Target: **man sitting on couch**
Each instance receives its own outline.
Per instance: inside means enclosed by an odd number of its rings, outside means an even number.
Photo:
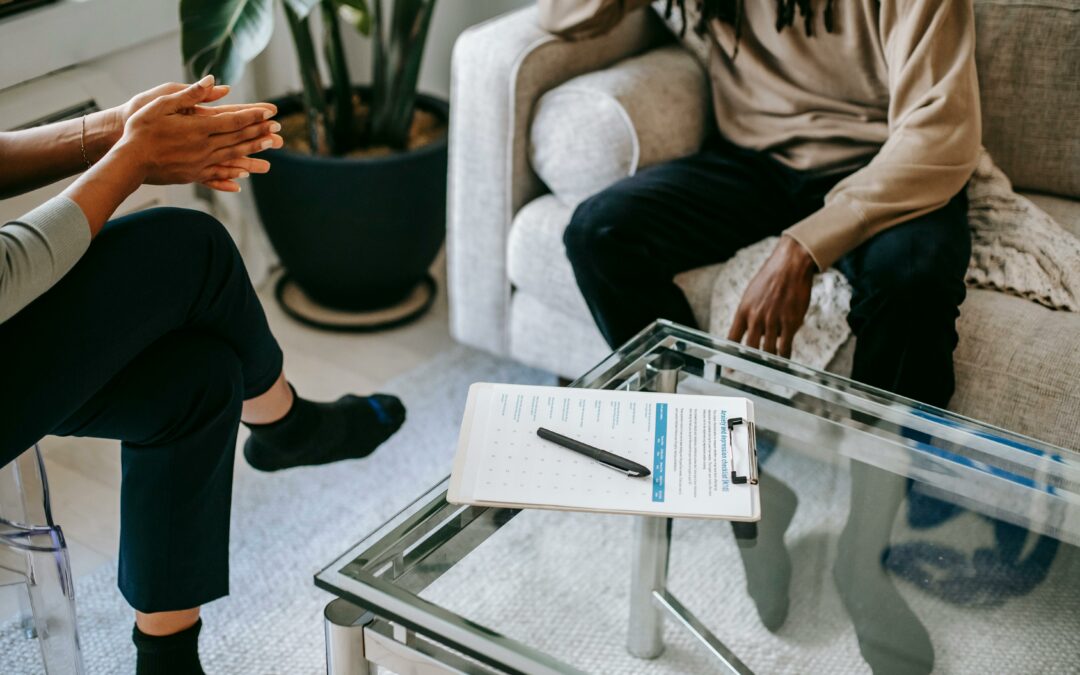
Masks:
[[[814,274],[834,265],[851,281],[853,292],[848,320],[857,339],[852,378],[943,408],[955,389],[952,356],[958,340],[956,326],[971,249],[964,188],[975,167],[982,135],[974,54],[974,24],[972,0],[778,0],[774,3],[742,0],[669,0],[666,10],[697,13],[695,30],[710,42],[709,70],[718,135],[696,154],[642,170],[579,204],[563,238],[579,287],[602,334],[612,347],[622,344],[658,317],[694,326],[691,306],[673,279],[680,272],[722,261],[763,238],[782,234],[778,245],[747,287],[727,337],[787,357],[808,309]],[[881,584],[896,602],[866,603],[840,588],[858,629],[863,653],[873,665],[874,641],[882,652],[899,643],[921,663],[912,670],[929,671],[933,656],[926,633],[887,584]],[[590,38],[610,30],[630,11],[649,4],[648,0],[539,0],[542,27],[568,39]],[[858,548],[879,556],[905,488],[891,480],[882,485],[871,470],[853,466],[853,504],[872,505],[881,518],[876,545],[864,539]],[[889,621],[873,621],[872,612],[890,614]]]
[[[716,119],[721,135],[695,155],[642,170],[580,204],[564,237],[580,288],[604,337],[614,348],[659,317],[694,326],[690,305],[672,279],[677,273],[728,259],[738,250],[771,235],[785,235],[745,292],[728,337],[787,357],[808,306],[813,275],[835,264],[850,280],[854,289],[849,320],[858,339],[852,377],[931,404],[945,406],[953,391],[952,356],[970,246],[963,189],[976,164],[980,142],[980,112],[974,61],[974,26],[971,0],[820,2],[781,0],[777,3],[704,0],[699,27],[712,39],[710,70]],[[649,3],[645,0],[540,0],[541,25],[569,39],[592,36],[612,28],[625,12]],[[797,5],[805,25],[792,28]]]

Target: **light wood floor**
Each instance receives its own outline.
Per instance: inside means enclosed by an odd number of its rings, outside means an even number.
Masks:
[[[264,284],[259,293],[272,329],[284,352],[286,373],[299,393],[314,400],[332,400],[346,392],[366,394],[377,390],[387,381],[427,361],[453,344],[449,334],[444,265],[440,258],[434,270],[439,281],[439,294],[433,307],[426,315],[411,325],[381,333],[354,335],[317,331],[296,323],[282,313],[271,293],[272,283]],[[42,443],[50,485],[54,517],[63,529],[69,546],[75,578],[93,571],[116,556],[119,538],[119,506],[120,462],[118,442],[94,439],[47,437]],[[0,588],[0,617],[11,617],[16,611],[17,597],[11,588]],[[251,471],[238,452],[237,471]],[[246,434],[241,426],[241,443]]]

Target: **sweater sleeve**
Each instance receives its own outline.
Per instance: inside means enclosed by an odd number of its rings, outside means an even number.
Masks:
[[[979,96],[974,57],[974,22],[972,0],[882,0],[879,22],[890,93],[888,113],[889,137],[869,164],[838,183],[826,196],[824,207],[785,231],[809,251],[821,271],[880,231],[940,208],[963,188],[977,164],[981,138]]]
[[[81,209],[72,200],[57,196],[20,218],[0,226],[0,323],[4,322],[46,291],[69,271],[86,251],[91,240],[88,222]]]
[[[540,26],[547,31],[568,39],[586,39],[605,34],[617,25],[626,14],[649,4],[651,0],[539,0],[538,5]]]

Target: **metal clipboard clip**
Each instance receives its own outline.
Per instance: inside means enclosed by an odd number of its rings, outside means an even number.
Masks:
[[[729,442],[732,449],[732,460],[731,483],[736,484],[743,484],[758,485],[758,466],[754,423],[739,417],[729,418],[727,425]],[[747,427],[748,444],[747,455],[749,463],[748,476],[739,476],[735,468],[735,459],[734,426],[742,424]]]

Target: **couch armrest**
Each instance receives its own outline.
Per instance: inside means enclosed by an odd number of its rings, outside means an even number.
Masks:
[[[535,6],[472,27],[459,36],[452,55],[448,201],[448,278],[451,332],[458,341],[499,354],[508,354],[510,283],[507,276],[507,236],[514,213],[523,205],[546,190],[530,167],[528,156],[528,133],[533,107],[542,94],[565,81],[644,50],[663,40],[669,34],[649,8],[627,16],[613,31],[599,38],[570,42],[551,35],[539,28]]]

